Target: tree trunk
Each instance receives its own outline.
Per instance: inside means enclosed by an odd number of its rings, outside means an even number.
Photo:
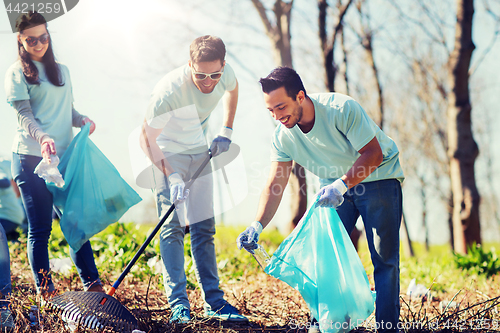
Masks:
[[[323,56],[323,63],[325,70],[325,85],[330,92],[334,92],[336,75],[338,67],[335,62],[334,56],[334,52],[336,44],[336,39],[343,26],[343,19],[353,1],[354,0],[350,0],[343,6],[339,0],[337,6],[339,13],[338,20],[334,27],[331,39],[329,40],[327,36],[327,30],[326,26],[328,5],[327,0],[318,0],[318,4],[319,14],[318,19],[319,35]]]
[[[425,248],[426,252],[429,252],[429,230],[427,220],[427,203],[426,184],[425,179],[421,176],[419,176],[419,179],[421,187],[422,210],[422,226],[424,230],[424,234]]]
[[[450,193],[447,204],[448,216],[448,225],[450,232],[450,244],[452,251],[455,251],[454,233],[453,220],[453,197],[452,193]]]
[[[318,6],[319,12],[318,21],[319,31],[319,35],[323,56],[323,65],[325,69],[325,85],[329,91],[334,91],[334,82],[336,74],[337,67],[334,62],[333,51],[333,42],[330,47],[328,40],[326,22],[328,5],[327,0],[318,0]]]
[[[291,12],[293,4],[293,0],[286,2],[282,0],[276,0],[273,7],[273,12],[275,16],[275,25],[272,24],[267,15],[266,9],[260,0],[251,0],[258,12],[264,25],[266,32],[272,43],[274,60],[277,66],[284,66],[293,68],[291,46],[291,36],[290,32]],[[294,162],[292,172],[290,176],[289,182],[292,195],[291,198],[291,209],[292,217],[290,223],[290,229],[293,230],[307,210],[307,186],[304,168]]]
[[[474,164],[479,151],[473,136],[471,125],[471,108],[469,90],[469,70],[472,53],[475,47],[472,40],[472,21],[474,10],[473,0],[457,0],[457,17],[454,49],[450,55],[449,64],[450,64],[449,83],[451,88],[448,97],[448,131],[451,187],[453,196],[453,222],[455,251],[459,253],[467,253],[467,246],[474,242],[481,243],[479,210],[480,196],[476,186],[474,168]]]
[[[379,127],[383,130],[384,120],[384,101],[382,87],[379,74],[378,68],[375,61],[374,54],[372,39],[372,34],[366,36],[366,42],[365,47],[368,53],[368,60],[373,71],[375,79],[378,95],[379,119]]]
[[[403,247],[403,251],[406,257],[414,257],[414,252],[411,241],[409,235],[408,227],[406,221],[404,211],[402,215],[401,226],[401,230]]]
[[[341,40],[342,52],[344,56],[343,63],[344,61],[344,76],[346,91],[346,95],[350,95],[349,83],[348,70],[349,66],[348,61],[348,51],[346,47],[345,38],[345,33],[343,28],[342,28],[340,33],[341,37]]]
[[[378,68],[375,61],[374,51],[373,44],[373,38],[374,32],[371,27],[370,19],[369,15],[365,15],[366,19],[366,22],[363,22],[363,14],[362,10],[365,0],[357,2],[356,6],[361,17],[361,22],[363,33],[360,37],[362,47],[367,51],[369,64],[373,71],[374,76],[378,95],[379,122],[378,124],[381,129],[383,129],[384,119],[384,102],[383,91]]]

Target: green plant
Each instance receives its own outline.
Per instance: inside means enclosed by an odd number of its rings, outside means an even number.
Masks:
[[[490,277],[500,272],[500,260],[493,249],[487,253],[480,244],[474,244],[468,248],[468,253],[465,255],[454,253],[454,260],[458,268],[460,268],[482,274]]]

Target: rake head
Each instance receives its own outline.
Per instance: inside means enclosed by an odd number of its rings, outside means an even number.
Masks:
[[[58,312],[64,321],[71,321],[91,329],[103,329],[107,326],[117,332],[131,332],[138,327],[137,319],[121,304],[111,296],[104,293],[98,292],[70,291],[52,298],[47,302],[48,306]]]

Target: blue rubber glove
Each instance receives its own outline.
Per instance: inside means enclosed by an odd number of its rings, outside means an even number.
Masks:
[[[180,175],[176,172],[174,172],[168,176],[168,178],[170,189],[170,200],[175,203],[177,204],[182,202],[183,201],[188,197],[189,193],[189,189],[185,189],[185,184]]]
[[[257,249],[257,242],[262,231],[262,226],[260,222],[254,221],[249,227],[238,236],[237,241],[237,246],[240,251],[243,248],[250,253],[253,254],[255,249]]]
[[[329,185],[322,187],[318,194],[319,199],[316,205],[320,207],[326,207],[337,208],[342,204],[344,200],[343,196],[348,189],[343,180],[339,178]]]
[[[221,153],[226,152],[229,148],[231,141],[231,140],[225,137],[221,136],[217,136],[213,141],[211,145],[210,149],[212,153],[212,157],[214,157],[221,154]]]
[[[210,147],[210,149],[212,153],[212,157],[214,157],[228,150],[231,143],[231,141],[232,129],[228,127],[223,127],[220,132],[218,136],[214,139]]]

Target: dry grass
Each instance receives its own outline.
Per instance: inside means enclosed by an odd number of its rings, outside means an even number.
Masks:
[[[251,320],[247,324],[230,324],[208,319],[203,316],[203,307],[199,287],[188,290],[193,322],[185,325],[174,325],[168,323],[171,313],[163,292],[160,275],[153,275],[146,281],[131,275],[126,278],[115,295],[116,299],[133,313],[138,320],[140,330],[148,332],[307,332],[305,328],[297,329],[297,323],[306,328],[309,319],[307,307],[300,294],[284,283],[271,277],[260,271],[249,269],[242,277],[224,281],[221,285],[227,300],[235,306]],[[494,277],[479,286],[473,284],[453,292],[441,291],[434,293],[438,297],[411,299],[405,295],[401,295],[401,322],[405,332],[500,332],[500,298],[499,277]],[[11,251],[11,263],[13,286],[11,309],[15,316],[16,328],[13,333],[24,332],[70,332],[54,310],[41,307],[40,312],[41,316],[39,326],[31,328],[28,318],[29,307],[37,302],[30,269],[26,262],[25,248],[21,246]],[[69,276],[52,274],[60,294],[72,290],[81,290],[81,284],[76,273],[72,272]],[[119,272],[101,272],[101,277],[107,286],[111,285],[118,276]],[[375,332],[373,316],[355,332]],[[75,332],[93,332],[80,326]],[[445,307],[452,301],[452,306]]]
[[[147,282],[125,280],[115,294],[115,298],[132,312],[139,322],[139,329],[148,332],[251,332],[278,331],[283,332],[290,331],[289,321],[293,318],[297,321],[306,323],[308,319],[307,307],[299,293],[283,283],[263,273],[259,273],[235,283],[221,286],[225,293],[226,299],[250,319],[250,323],[240,324],[230,324],[208,319],[203,316],[203,306],[199,289],[188,290],[193,322],[186,325],[174,325],[168,323],[171,312],[159,282],[160,276],[155,276]],[[15,258],[13,258],[12,275],[14,287],[11,303],[11,309],[14,314],[17,327],[14,332],[70,332],[54,310],[47,308],[40,307],[40,322],[38,327],[30,327],[29,312],[31,305],[36,304],[36,295],[30,279],[31,272],[25,269],[21,271],[16,271]],[[80,280],[74,275],[67,277],[52,274],[58,285],[60,293],[71,290],[79,290],[74,281]],[[78,332],[92,331],[79,327]]]

